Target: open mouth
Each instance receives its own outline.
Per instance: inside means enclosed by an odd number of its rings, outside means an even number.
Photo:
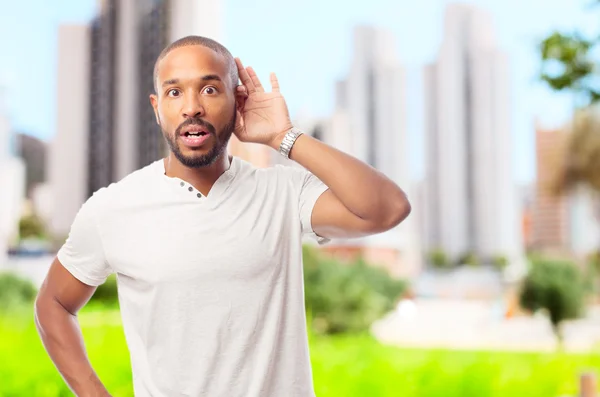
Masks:
[[[192,131],[190,132],[186,132],[182,135],[184,136],[189,137],[201,137],[207,135],[208,133],[204,131]]]
[[[191,128],[189,129],[191,130],[180,133],[180,138],[185,145],[192,148],[198,148],[204,145],[204,143],[210,140],[211,135],[208,131],[199,129],[196,130]]]

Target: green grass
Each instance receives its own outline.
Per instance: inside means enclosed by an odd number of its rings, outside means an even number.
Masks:
[[[381,345],[368,336],[321,337],[311,336],[311,353],[317,397],[386,397],[390,396],[417,397],[556,397],[576,394],[577,377],[582,370],[591,369],[600,374],[600,357],[596,354],[585,355],[476,352],[412,349],[402,349]],[[34,326],[30,312],[0,317],[0,397],[44,397],[71,396],[44,350]],[[113,310],[99,310],[90,308],[83,311],[80,318],[90,357],[101,378],[115,397],[132,396],[131,378],[128,355],[118,313]]]
[[[600,357],[596,354],[583,355],[465,351],[402,349],[381,345],[369,337],[348,336],[332,339],[311,339],[311,351],[317,396],[378,396],[429,397],[555,397],[567,395],[576,395],[577,377],[582,369],[591,369],[600,374]]]

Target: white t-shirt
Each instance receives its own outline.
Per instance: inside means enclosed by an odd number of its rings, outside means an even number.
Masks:
[[[328,188],[304,168],[279,166],[258,169],[235,156],[228,170],[217,180],[206,198],[184,180],[165,176],[162,159],[95,193],[81,208],[72,225],[69,237],[58,253],[58,259],[76,278],[89,285],[100,285],[113,272],[117,274],[120,307],[125,334],[131,357],[134,388],[136,397],[220,396],[227,397],[314,397],[306,330],[302,262],[302,237],[309,235],[321,243],[328,241],[316,235],[311,228],[311,213],[317,199]]]

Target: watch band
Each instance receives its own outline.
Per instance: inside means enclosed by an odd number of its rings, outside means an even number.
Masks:
[[[294,144],[299,136],[303,134],[301,130],[295,127],[288,131],[280,144],[279,153],[286,158],[289,158],[290,152]]]

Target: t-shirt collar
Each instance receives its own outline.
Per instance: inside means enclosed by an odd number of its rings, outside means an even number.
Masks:
[[[240,159],[234,156],[230,156],[231,160],[228,169],[223,172],[215,182],[208,195],[201,197],[202,201],[209,201],[214,202],[218,200],[231,184],[235,177],[240,167]],[[187,195],[187,191],[189,183],[177,177],[170,177],[166,175],[163,158],[155,162],[156,168],[161,178],[177,188]],[[196,192],[188,196],[191,198],[196,196]],[[185,191],[182,188],[181,183],[184,183]]]

